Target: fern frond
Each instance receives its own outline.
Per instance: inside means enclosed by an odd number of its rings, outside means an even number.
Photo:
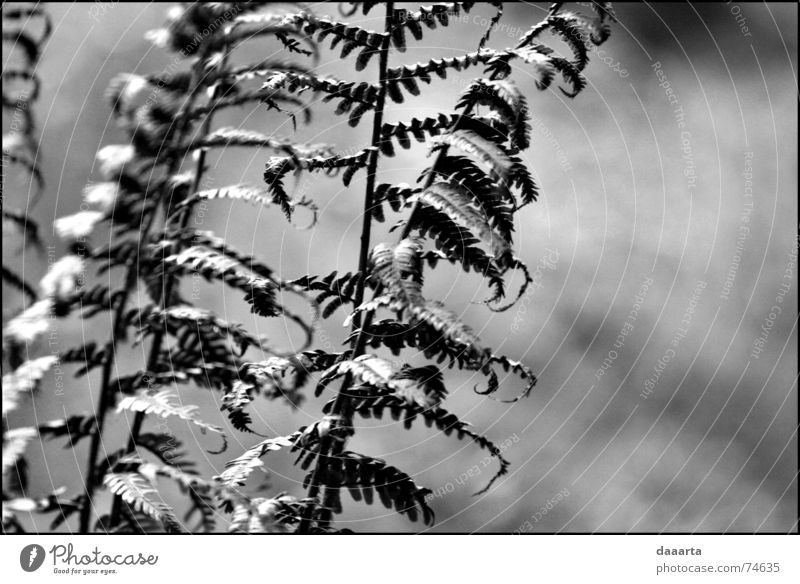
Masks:
[[[212,494],[219,489],[215,483],[203,479],[192,472],[188,472],[184,469],[168,464],[163,465],[144,463],[138,467],[138,472],[144,476],[149,477],[162,476],[175,482],[179,487],[181,491],[189,496],[192,505],[186,515],[187,521],[196,513],[200,515],[200,526],[203,531],[210,532],[214,530],[217,512],[214,505]]]
[[[171,508],[161,500],[154,499],[160,497],[155,489],[148,483],[146,478],[137,472],[124,472],[122,473],[107,473],[104,478],[104,483],[112,493],[119,496],[136,510],[160,522],[168,533],[180,533],[185,531]]]
[[[69,448],[73,447],[82,439],[91,436],[96,425],[96,421],[95,417],[87,414],[81,415],[72,415],[67,418],[44,423],[39,425],[37,431],[42,438],[51,439],[67,436],[68,440],[64,448]]]
[[[3,329],[3,344],[11,349],[22,347],[33,342],[50,328],[51,318],[55,310],[54,302],[49,298],[44,298],[33,303],[21,313],[8,321]]]
[[[199,274],[208,280],[218,279],[230,286],[245,291],[245,300],[250,304],[254,313],[260,316],[273,317],[283,314],[283,310],[277,301],[277,284],[265,278],[250,276],[239,270],[239,262],[229,257],[224,256],[214,251],[200,247],[196,246],[185,249],[176,255],[168,256],[164,261],[173,271],[180,271],[188,267],[192,272]]]
[[[513,360],[501,355],[492,354],[488,359],[482,370],[485,374],[489,374],[491,369],[492,364],[499,364],[506,373],[513,373],[522,379],[526,381],[526,385],[522,392],[515,397],[509,400],[497,400],[507,403],[514,403],[528,396],[535,386],[537,382],[537,378],[530,369],[521,362]],[[490,382],[490,388],[483,394],[489,394],[494,392],[497,388],[492,386]]]
[[[269,399],[285,398],[293,408],[301,404],[304,397],[299,391],[305,383],[310,372],[323,370],[344,357],[342,353],[329,353],[319,351],[308,351],[287,357],[272,357],[259,363],[244,363],[237,373],[237,379],[223,397],[221,410],[226,411],[231,422],[237,430],[255,433],[250,427],[252,419],[245,409],[254,399],[253,394],[260,394]],[[294,376],[287,379],[290,370]]]
[[[529,115],[527,101],[517,86],[508,80],[495,80],[479,79],[472,82],[462,95],[455,109],[466,108],[469,104],[487,106],[510,130],[511,145],[521,151],[529,147],[531,130],[528,120]]]
[[[260,459],[269,452],[292,447],[300,436],[302,432],[298,431],[288,436],[283,436],[265,440],[257,444],[246,451],[242,455],[226,464],[226,470],[213,479],[228,487],[243,486],[251,473],[255,470],[263,467],[263,463]]]
[[[265,99],[270,99],[278,89],[285,89],[290,92],[297,93],[307,90],[325,93],[321,101],[326,102],[334,100],[339,100],[335,113],[341,115],[350,112],[348,123],[352,127],[357,126],[362,115],[375,107],[379,90],[377,86],[364,82],[359,83],[338,81],[333,79],[320,78],[312,74],[299,74],[288,72],[281,72],[273,75],[266,80],[260,90],[263,94]]]
[[[425,299],[422,293],[422,283],[421,242],[415,239],[406,239],[393,248],[381,244],[373,248],[370,260],[371,270],[369,274],[386,288],[386,293],[363,304],[355,309],[346,322],[347,326],[359,312],[373,312],[381,307],[386,307],[400,315],[409,314],[412,323],[425,323],[460,344],[475,348],[478,344],[478,339],[471,330],[439,302]]]
[[[609,38],[611,30],[609,22],[616,22],[616,17],[611,2],[592,1],[592,8],[596,16],[594,20],[590,37],[593,43],[597,45],[601,45]]]
[[[136,395],[123,398],[118,405],[117,412],[123,411],[142,412],[146,414],[152,414],[164,418],[175,416],[198,427],[202,433],[209,431],[220,434],[225,438],[223,430],[218,426],[202,421],[197,415],[198,405],[182,405],[174,403],[173,399],[177,397],[171,390],[163,390],[155,394],[140,390]]]
[[[402,88],[414,95],[419,95],[417,78],[427,84],[431,84],[433,73],[443,80],[447,78],[448,70],[452,69],[459,72],[470,67],[482,64],[486,64],[497,58],[500,54],[495,51],[484,49],[474,52],[468,53],[459,57],[432,59],[428,62],[389,68],[387,72],[387,87],[389,96],[395,103],[402,103],[404,100]]]
[[[240,357],[251,347],[262,347],[262,340],[258,337],[247,332],[242,325],[229,323],[217,317],[213,312],[186,305],[175,306],[162,310],[153,309],[142,313],[141,318],[142,324],[142,332],[163,331],[177,338],[182,349],[193,345],[195,337],[201,345],[210,345],[226,341],[229,337],[238,349]]]
[[[403,183],[396,185],[381,183],[376,187],[373,199],[372,215],[374,219],[380,222],[384,222],[385,218],[383,211],[383,204],[387,202],[393,211],[398,212],[406,205],[409,198],[420,191],[420,189],[410,187],[410,185]]]
[[[262,278],[270,280],[275,280],[273,269],[262,262],[255,257],[241,252],[228,243],[222,238],[216,236],[210,231],[203,231],[191,229],[184,229],[168,233],[165,239],[157,244],[157,249],[162,250],[162,254],[173,255],[173,251],[178,248],[187,245],[207,248],[223,257],[229,258],[237,263],[242,267]]]
[[[568,13],[562,13],[553,15],[548,18],[550,29],[562,39],[570,48],[573,52],[574,58],[572,62],[573,66],[580,71],[584,69],[588,63],[588,48],[587,46],[589,29],[583,19],[576,14]]]
[[[499,184],[491,179],[472,159],[462,156],[446,155],[439,159],[434,172],[434,168],[425,169],[419,179],[428,178],[428,174],[434,174],[434,178],[443,179],[455,187],[468,193],[481,211],[487,215],[492,225],[500,234],[504,240],[511,242],[514,229],[514,222],[513,211],[516,206],[516,201],[505,184]],[[516,167],[513,163],[516,159],[512,157],[511,177],[512,184],[515,177]]]
[[[404,51],[406,46],[405,32],[406,28],[416,40],[421,40],[423,36],[423,24],[430,29],[436,29],[437,23],[445,28],[449,25],[451,17],[459,17],[463,13],[468,14],[476,2],[455,2],[451,3],[437,3],[430,6],[422,6],[419,11],[412,12],[404,9],[396,9],[394,15],[394,21],[398,23],[392,33],[392,45],[400,51]]]
[[[517,156],[510,157],[511,162],[510,179],[511,186],[519,190],[519,194],[521,199],[521,203],[516,205],[515,210],[532,203],[538,199],[539,189],[524,162]]]
[[[219,128],[200,139],[190,143],[189,149],[243,146],[247,147],[268,148],[276,151],[295,156],[323,156],[330,153],[330,147],[322,145],[297,144],[286,138],[274,138],[255,131],[236,128]]]
[[[347,374],[351,375],[358,383],[366,384],[378,387],[387,387],[391,384],[395,369],[390,362],[373,355],[362,355],[352,360],[346,360],[334,365],[323,372],[314,394],[319,396],[329,384],[337,378]]]
[[[436,136],[450,128],[460,116],[440,114],[438,117],[421,119],[414,118],[407,124],[403,122],[393,123],[383,123],[381,130],[381,141],[380,148],[382,153],[388,156],[394,156],[395,152],[392,141],[394,138],[402,148],[407,149],[411,146],[410,136],[422,143],[429,137]]]
[[[284,494],[280,494],[273,498],[255,498],[251,500],[242,498],[233,505],[233,517],[229,528],[230,532],[255,534],[268,533],[291,533],[303,514],[308,502],[300,501],[293,497]]]
[[[138,448],[143,448],[155,456],[163,463],[172,467],[188,472],[193,470],[195,463],[186,457],[186,452],[181,450],[182,444],[174,435],[166,433],[140,433],[136,438],[135,443]]]
[[[358,272],[354,273],[348,272],[342,275],[335,271],[324,277],[309,275],[285,282],[285,286],[293,286],[311,292],[320,292],[313,299],[316,305],[322,308],[322,318],[329,318],[339,307],[345,304],[351,304],[355,303],[354,294],[356,289],[363,276]]]
[[[374,489],[384,506],[407,516],[412,521],[418,521],[421,512],[423,522],[427,525],[432,525],[434,521],[434,511],[426,504],[426,496],[432,491],[417,486],[410,476],[382,460],[351,452],[347,451],[329,459],[323,468],[320,479],[323,484],[335,493],[340,489],[347,488],[355,500],[359,501],[363,498],[368,504],[372,504],[372,494]],[[334,501],[334,512],[341,512],[341,505],[337,496]],[[311,477],[306,477],[304,488],[308,483]]]
[[[4,413],[16,409],[21,394],[28,394],[34,391],[47,371],[57,363],[58,359],[55,355],[49,355],[30,360],[24,363],[11,372],[2,376],[2,409]]]
[[[284,16],[283,22],[297,26],[306,34],[314,38],[318,43],[332,36],[331,49],[342,43],[341,60],[357,49],[361,49],[356,60],[356,70],[360,71],[366,68],[372,56],[377,54],[383,44],[386,34],[364,29],[358,26],[345,24],[316,16],[308,12]]]
[[[290,221],[293,209],[292,201],[283,184],[283,180],[288,173],[295,171],[324,171],[330,175],[335,174],[341,169],[345,169],[343,176],[343,181],[346,187],[357,170],[365,167],[373,149],[372,147],[362,150],[355,155],[345,156],[336,155],[329,157],[297,158],[284,158],[274,157],[269,159],[264,174],[264,179],[267,184],[274,203],[279,204],[287,217]]]
[[[402,396],[390,394],[378,395],[360,395],[356,393],[352,396],[351,403],[352,410],[365,418],[371,418],[382,419],[384,412],[388,410],[393,419],[397,421],[402,420],[405,428],[410,429],[415,419],[422,419],[427,427],[434,427],[447,436],[455,432],[458,439],[468,439],[474,442],[480,449],[488,451],[490,455],[498,460],[499,468],[487,485],[476,494],[480,494],[487,491],[498,478],[507,474],[510,464],[501,454],[499,448],[485,436],[470,429],[470,424],[461,420],[454,414],[439,406],[428,406],[410,401]],[[327,402],[323,411],[327,413],[332,402]]]
[[[435,359],[440,363],[448,360],[450,367],[457,365],[462,369],[479,370],[485,359],[485,352],[476,348],[459,343],[445,335],[440,331],[423,323],[409,324],[391,319],[384,319],[379,321],[367,324],[363,328],[367,346],[377,348],[382,346],[388,348],[394,355],[399,355],[402,349],[409,348],[415,348],[422,352],[426,358]],[[351,341],[360,331],[355,331],[347,341]]]
[[[507,264],[511,250],[510,232],[503,233],[491,227],[486,210],[480,207],[476,208],[475,200],[465,189],[458,186],[440,181],[433,184],[422,192],[412,196],[408,201],[412,203],[418,202],[445,215],[465,229],[467,233],[476,237],[493,248],[494,257],[500,266]]]
[[[229,186],[218,189],[210,189],[197,192],[182,202],[179,206],[184,207],[193,205],[197,200],[229,199],[246,201],[254,204],[267,206],[272,203],[268,192],[262,187],[258,187],[246,184],[227,185]]]
[[[24,427],[11,430],[7,430],[3,434],[2,463],[2,474],[4,485],[6,481],[6,473],[16,466],[29,442],[37,436],[37,432],[35,428],[27,427]],[[5,394],[5,381],[3,387]]]
[[[530,369],[522,363],[493,353],[489,349],[479,347],[477,337],[466,327],[466,333],[457,335],[436,326],[431,319],[422,319],[408,323],[387,319],[364,325],[365,345],[375,347],[383,346],[388,348],[396,355],[405,348],[414,348],[422,352],[426,358],[435,359],[440,363],[448,360],[450,367],[456,366],[461,369],[480,371],[488,380],[487,389],[477,392],[483,395],[492,395],[499,387],[499,380],[493,366],[499,365],[505,373],[512,373],[525,382],[525,386],[522,392],[510,400],[497,400],[512,403],[529,395],[538,380]],[[354,331],[350,339],[361,332]]]
[[[470,130],[457,130],[430,139],[435,148],[445,146],[454,147],[474,157],[488,169],[492,178],[506,182],[511,170],[512,162],[508,154],[502,147]]]

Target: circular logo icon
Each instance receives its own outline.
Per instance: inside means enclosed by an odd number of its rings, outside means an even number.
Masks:
[[[37,544],[30,544],[23,548],[20,554],[20,564],[23,570],[27,572],[33,572],[40,568],[44,561],[46,554],[44,548]]]

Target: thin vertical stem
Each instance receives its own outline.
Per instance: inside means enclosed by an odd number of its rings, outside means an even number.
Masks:
[[[84,498],[79,517],[79,533],[89,533],[94,493],[98,479],[97,472],[97,459],[101,443],[107,410],[110,404],[111,394],[110,384],[112,371],[115,361],[115,354],[118,340],[123,332],[124,326],[123,316],[128,302],[131,290],[134,286],[136,279],[136,270],[134,264],[127,267],[125,286],[119,299],[113,316],[112,333],[111,337],[104,348],[104,359],[101,377],[100,392],[95,417],[95,427],[91,437],[87,465]],[[147,237],[146,229],[142,236]]]
[[[344,448],[345,440],[332,440],[328,438],[322,441],[318,460],[309,490],[309,498],[315,498],[319,491],[319,477],[323,463],[327,463],[327,459],[341,454]],[[365,198],[365,212],[359,270],[362,274],[366,274],[369,245],[369,237],[371,210],[374,203],[369,188],[374,186],[375,178],[374,173],[370,171],[367,194]],[[366,347],[366,329],[369,325],[372,317],[370,313],[359,313],[354,319],[352,331],[358,332],[352,346],[351,359],[362,355]],[[349,373],[344,376],[342,384],[334,402],[332,414],[346,417],[348,421],[352,413],[348,411],[349,399],[347,393],[352,382],[352,377]],[[385,73],[384,64],[382,60],[380,106],[376,112],[372,146],[378,145],[380,141],[380,129],[385,101],[384,77]],[[428,189],[436,178],[437,171],[441,166],[448,153],[448,149],[445,145],[438,153],[422,187],[423,190]],[[409,236],[422,206],[418,200],[413,207],[398,239],[401,241]],[[327,488],[323,502],[323,507],[330,507],[338,489],[334,487]],[[461,119],[470,116],[475,106],[475,102],[470,102],[463,110],[459,119],[450,131],[456,130]],[[365,289],[362,280],[354,300],[354,306],[359,307],[363,302]],[[307,530],[311,519],[305,515],[299,531]],[[560,3],[551,5],[548,15],[554,15],[560,8]],[[379,296],[384,288],[378,283],[373,293],[373,298]],[[392,24],[390,15],[387,11],[386,31],[390,32]],[[498,72],[493,72],[489,79],[495,80]],[[374,162],[377,166],[377,152]],[[388,51],[380,57],[388,56]]]
[[[154,334],[145,372],[155,373],[165,334],[163,329],[160,329]],[[125,450],[127,454],[135,451],[146,415],[144,412],[136,412]],[[202,179],[207,153],[206,149],[200,149],[196,163],[190,193],[198,192]],[[167,275],[160,301],[162,308],[167,307],[177,282],[176,278]],[[120,518],[122,501],[121,497],[115,495],[109,523],[111,527],[117,526]],[[192,214],[194,202],[184,208],[180,217],[179,227],[181,231],[187,227]],[[213,115],[213,108],[205,117],[201,130],[200,135],[205,136],[210,132]],[[220,83],[214,87],[210,100],[212,102],[219,97]],[[228,54],[226,50],[225,55],[220,64],[220,70],[224,70],[227,63]],[[164,228],[165,232],[168,228],[169,210],[167,207]]]
[[[388,60],[391,41],[391,33],[394,22],[394,2],[387,2],[384,29],[385,35],[380,49],[379,62],[379,91],[376,98],[375,113],[373,118],[371,144],[372,150],[367,166],[367,182],[365,192],[359,255],[359,271],[364,277],[368,267],[375,190],[380,152],[381,135],[387,91]],[[307,498],[314,499],[320,494],[322,475],[330,457],[340,454],[344,447],[345,438],[335,439],[329,434],[321,440],[320,448],[309,485]],[[351,382],[350,374],[347,374],[335,399],[332,410],[332,416],[347,416],[349,401],[347,391]],[[305,511],[298,529],[299,533],[308,532],[311,523],[313,508],[309,506]],[[365,293],[365,280],[362,276],[357,286],[354,299],[356,307],[363,302]],[[352,331],[361,329],[361,314],[354,318]],[[355,344],[353,358],[363,351],[363,345],[360,350]]]
[[[423,191],[429,188],[435,179],[438,171],[448,154],[450,148],[445,144],[439,151],[422,186]],[[371,320],[373,314],[369,313],[364,316],[365,325],[357,327],[358,332],[353,349],[353,355],[357,356],[363,353],[366,343],[365,331]],[[418,199],[412,208],[408,218],[399,236],[397,241],[407,238],[414,227],[415,221],[423,205]],[[458,128],[460,120],[469,117],[477,104],[473,101],[468,103],[461,113],[459,118],[449,131],[453,132]],[[549,9],[548,17],[556,14],[561,7],[561,3],[553,3]],[[374,290],[373,298],[382,294],[383,286],[379,283]],[[494,71],[490,76],[489,80],[495,80],[498,72]],[[363,297],[356,300],[355,306],[359,306],[363,301]],[[521,47],[523,43],[518,43],[517,48]],[[360,325],[360,320],[355,322]]]

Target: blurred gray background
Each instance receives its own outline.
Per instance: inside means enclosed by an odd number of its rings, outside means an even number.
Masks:
[[[493,347],[528,364],[540,378],[532,397],[509,407],[473,394],[476,378],[456,372],[448,376],[449,408],[501,444],[513,468],[488,493],[475,497],[495,468],[481,466],[482,451],[419,426],[408,432],[390,420],[363,422],[351,449],[386,459],[435,491],[436,531],[588,532],[593,531],[796,531],[797,527],[797,7],[791,4],[656,4],[616,5],[619,22],[586,71],[589,88],[572,101],[556,91],[537,92],[524,66],[515,72],[533,114],[533,145],[525,154],[543,193],[541,200],[521,213],[517,230],[518,253],[535,272],[537,283],[517,308],[492,314],[477,302],[487,294],[479,279],[447,267],[429,279],[428,295],[446,301]],[[31,213],[44,226],[44,238],[62,248],[51,232],[53,218],[78,211],[82,187],[93,177],[93,153],[101,146],[125,141],[110,118],[103,91],[117,72],[160,72],[175,59],[142,38],[146,31],[162,25],[168,5],[107,3],[49,5],[55,28],[40,64],[44,90],[37,108],[47,193]],[[285,277],[356,268],[364,173],[347,189],[336,179],[312,176],[301,179],[297,187],[322,209],[318,226],[306,231],[288,226],[277,209],[214,201],[198,223],[272,264]],[[404,54],[392,53],[391,66],[473,50],[493,9],[478,5],[467,22],[431,32]],[[29,447],[32,496],[63,485],[79,489],[85,444],[76,455],[49,442]],[[50,375],[33,401],[9,422],[11,428],[90,409],[98,379],[69,381],[64,397],[54,394]],[[423,89],[423,96],[391,107],[389,121],[451,112],[460,92],[479,71],[456,73]],[[311,126],[298,128],[297,139],[333,143],[342,151],[368,144],[370,123],[351,130],[329,104],[317,103]],[[204,475],[214,475],[259,438],[232,432],[228,452],[210,455],[217,442],[173,421],[168,426],[193,452]],[[259,399],[253,405],[256,429],[265,434],[287,433],[317,418],[321,402],[310,397],[299,411]],[[253,318],[237,293],[217,287],[203,290],[203,304],[284,344],[292,342],[280,323]],[[267,152],[214,152],[210,159],[214,185],[260,180]],[[353,503],[347,494],[339,526],[361,531],[413,531],[420,527],[379,507]],[[489,46],[503,49],[545,14],[546,4],[510,4]],[[258,109],[220,114],[214,123],[292,135],[287,118]],[[421,145],[382,162],[380,182],[412,182],[428,161]],[[302,476],[286,455],[268,455],[270,494],[283,490],[300,496]],[[85,323],[72,319],[62,324],[64,348],[108,335],[105,316]],[[371,82],[375,72],[353,73],[352,60],[324,50],[319,72]],[[223,424],[218,394],[182,386],[181,396],[202,406],[203,419]],[[4,234],[4,260],[23,267],[33,281],[44,273],[47,258],[20,255]],[[318,332],[335,346],[345,337],[344,312],[339,310]],[[123,444],[128,425],[111,422],[106,445],[111,451]],[[25,179],[8,177],[6,204],[25,205],[13,199]],[[782,284],[791,288],[775,321],[768,318]],[[380,29],[380,10],[352,19],[369,28]],[[398,217],[390,214],[373,239],[393,241],[387,230]],[[764,349],[756,358],[751,351],[764,325],[769,331]],[[500,391],[507,398],[519,391],[519,382],[509,376]],[[253,44],[251,60],[276,49]],[[143,352],[138,347],[124,366],[135,367]],[[30,525],[46,532],[50,523],[32,517]],[[339,18],[334,4],[316,8]]]

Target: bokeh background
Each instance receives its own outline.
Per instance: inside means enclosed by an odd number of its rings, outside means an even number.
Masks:
[[[573,101],[556,91],[537,92],[524,68],[515,72],[533,114],[533,146],[525,154],[543,191],[540,201],[522,211],[517,230],[518,253],[535,272],[537,284],[514,310],[492,314],[477,302],[487,294],[478,279],[447,267],[428,280],[428,294],[446,301],[492,346],[530,366],[541,380],[531,397],[512,406],[481,398],[472,391],[478,380],[460,372],[448,375],[449,408],[502,444],[513,467],[490,492],[474,497],[494,471],[473,446],[419,427],[407,432],[390,420],[363,422],[351,448],[388,460],[435,491],[436,531],[462,532],[725,531],[797,531],[797,7],[792,4],[654,4],[616,5],[619,22],[586,71],[589,88]],[[39,66],[44,88],[37,108],[47,194],[29,213],[44,226],[43,238],[63,251],[50,228],[54,218],[78,211],[82,187],[93,178],[94,151],[125,139],[111,121],[103,90],[118,72],[161,72],[175,59],[144,40],[144,33],[164,23],[164,4],[98,2],[49,5],[55,28]],[[364,173],[347,189],[336,179],[303,177],[297,187],[320,206],[320,220],[312,231],[288,226],[278,210],[215,201],[197,222],[266,260],[285,277],[356,268]],[[7,421],[11,428],[90,409],[99,387],[95,377],[70,381],[63,396],[55,394],[51,375],[31,402]],[[32,496],[63,485],[78,491],[82,480],[84,445],[75,453],[56,442],[29,446]],[[391,58],[391,64],[410,63],[473,49],[493,9],[479,5],[468,22],[426,33],[424,41]],[[390,108],[389,122],[453,111],[459,93],[479,71],[468,70],[423,88],[423,97]],[[297,139],[336,144],[339,151],[366,146],[370,124],[351,130],[329,104],[317,103],[312,125],[298,128]],[[168,427],[193,451],[203,475],[212,475],[259,438],[231,432],[228,452],[210,456],[216,442],[175,421]],[[266,434],[284,434],[317,418],[321,402],[310,397],[299,410],[258,399],[252,406],[257,429]],[[253,318],[238,294],[219,288],[203,289],[203,304],[285,344],[294,341],[281,325]],[[267,152],[213,152],[210,173],[216,185],[260,180]],[[420,527],[379,507],[352,503],[347,495],[339,525],[359,531],[413,531]],[[490,46],[504,48],[545,14],[546,4],[508,3],[503,26],[493,34]],[[215,122],[284,135],[295,133],[285,117],[258,109],[219,115]],[[421,145],[383,162],[379,181],[413,182],[427,162]],[[299,495],[303,472],[293,468],[289,456],[266,456],[270,476],[250,480]],[[60,324],[64,348],[107,335],[108,322],[99,317],[85,323],[73,319]],[[20,267],[31,281],[44,275],[49,258],[21,251],[6,233],[2,260]],[[182,398],[202,405],[202,418],[224,425],[217,394],[183,386]],[[319,72],[370,81],[375,71],[354,72],[350,60],[324,50]],[[319,327],[321,341],[335,346],[345,337],[343,310]],[[8,175],[5,202],[24,207],[25,178]],[[106,435],[109,452],[124,443],[128,421],[118,417]],[[767,319],[782,285],[790,286],[781,313],[770,326]],[[144,351],[138,347],[121,360],[121,368],[137,366]],[[354,20],[374,30],[381,27],[379,11]],[[751,351],[764,325],[769,331],[765,348],[756,358]],[[390,241],[391,215],[373,239]],[[275,46],[253,45],[251,57],[273,53]],[[46,532],[50,522],[31,516],[29,526]],[[520,385],[508,377],[501,391],[510,397]],[[11,293],[4,298],[4,313],[20,301]],[[315,8],[338,17],[335,4]],[[47,353],[47,346],[31,346],[31,356]]]

